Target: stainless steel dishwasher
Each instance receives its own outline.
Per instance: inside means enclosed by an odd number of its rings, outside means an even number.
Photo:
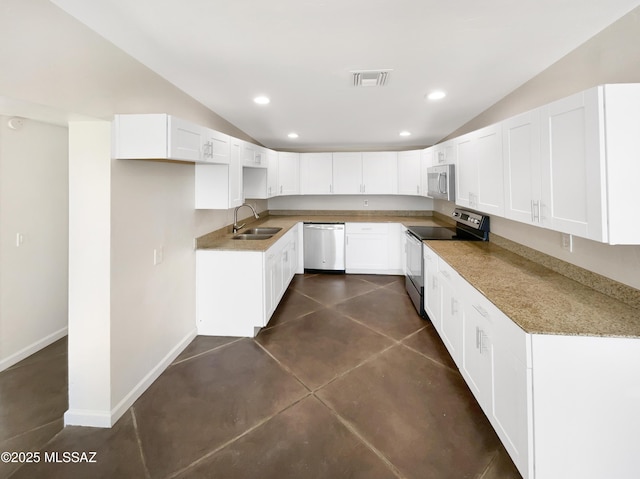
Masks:
[[[303,228],[304,262],[304,266],[305,272],[326,272],[345,273],[345,227],[344,223],[304,223]]]

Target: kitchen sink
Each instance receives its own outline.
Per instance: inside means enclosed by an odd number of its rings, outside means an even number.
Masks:
[[[243,234],[238,234],[232,237],[233,240],[263,240],[271,238],[274,234],[254,233],[241,233]]]
[[[279,232],[282,228],[278,227],[254,227],[256,228],[251,228],[246,230],[242,232],[242,234],[257,235],[273,235]]]

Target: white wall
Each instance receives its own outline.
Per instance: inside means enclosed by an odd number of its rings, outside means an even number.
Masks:
[[[70,141],[72,168],[69,185],[72,220],[69,248],[70,287],[69,292],[69,350],[70,404],[65,419],[67,424],[110,426],[162,370],[195,333],[194,291],[195,287],[193,240],[196,236],[229,224],[230,211],[194,211],[194,165],[140,161],[123,162],[111,160],[109,122],[116,113],[166,112],[249,141],[250,137],[115,47],[46,0],[3,0],[0,6],[0,64],[0,92],[2,96],[32,105],[35,113],[40,105],[69,119],[87,118],[107,121],[73,123]],[[164,260],[160,266],[153,266],[153,248],[164,248]],[[67,179],[50,178],[66,190]],[[21,291],[26,294],[32,286],[29,282]]]
[[[451,135],[455,137],[590,87],[606,83],[640,82],[640,6],[546,70],[526,83]],[[562,248],[561,235],[555,232],[522,224],[501,218],[491,218],[491,228],[494,233],[550,255],[633,287],[640,289],[640,246],[612,246],[574,237],[574,245],[572,254]],[[437,211],[447,211],[452,207],[443,202],[436,202]],[[636,204],[629,204],[630,213],[636,208]]]
[[[285,196],[268,199],[268,206],[270,210],[352,210],[356,211],[391,210],[412,210],[416,211],[433,209],[433,200],[429,198],[413,196],[367,195],[308,195],[303,196]],[[364,206],[364,200],[368,200],[368,206]]]
[[[0,371],[8,367],[65,335],[67,330],[67,287],[68,195],[67,128],[26,120],[17,131],[8,127],[8,116],[0,117]],[[17,247],[17,234],[22,235],[23,243]]]

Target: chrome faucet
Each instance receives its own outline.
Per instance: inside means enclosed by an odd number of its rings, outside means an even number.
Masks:
[[[255,210],[253,206],[247,203],[245,203],[235,208],[234,212],[234,216],[233,233],[235,233],[239,230],[244,227],[246,223],[241,224],[243,225],[238,225],[237,222],[237,214],[239,209],[244,206],[249,207],[252,211],[255,218],[258,219],[259,215]]]

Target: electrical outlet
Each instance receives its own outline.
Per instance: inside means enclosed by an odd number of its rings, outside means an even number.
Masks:
[[[364,203],[364,207],[368,207],[369,205],[368,199],[367,201],[365,198]]]
[[[154,249],[154,263],[152,263],[156,266],[161,264],[163,260],[163,247],[158,248]]]
[[[574,251],[573,250],[573,246],[572,235],[570,234],[562,233],[562,247],[570,252]]]

